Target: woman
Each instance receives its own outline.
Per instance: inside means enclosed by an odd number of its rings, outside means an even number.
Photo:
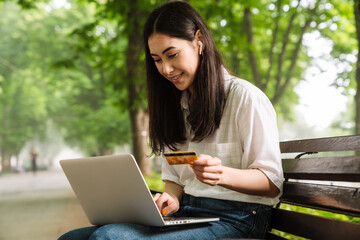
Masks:
[[[282,171],[275,111],[267,97],[257,88],[248,82],[231,76],[224,67],[209,30],[201,17],[189,4],[182,2],[172,2],[163,5],[153,11],[148,18],[144,30],[150,127],[150,144],[154,153],[158,154],[168,151],[183,151],[192,150],[199,154],[199,159],[194,161],[192,165],[168,165],[164,159],[162,169],[162,178],[165,183],[165,193],[155,195],[154,199],[159,209],[164,215],[171,214],[178,216],[203,217],[219,217],[220,221],[209,224],[162,229],[132,224],[112,224],[99,227],[93,227],[74,230],[64,235],[62,239],[204,239],[235,238],[263,238],[266,233],[272,206],[277,203],[281,192],[282,180]]]

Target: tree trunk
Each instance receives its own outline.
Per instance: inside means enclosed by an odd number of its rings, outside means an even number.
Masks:
[[[267,70],[266,77],[265,76],[264,90],[266,91],[268,84],[269,83],[273,65],[274,61],[274,57],[275,47],[277,41],[277,37],[279,29],[279,24],[281,16],[281,12],[282,2],[281,0],[278,0],[276,10],[277,8],[277,15],[275,19],[274,28],[273,32],[272,33],[272,40],[269,52],[269,66]]]
[[[1,148],[1,172],[11,172],[10,156],[7,154],[5,149],[3,148]]]
[[[144,64],[140,62],[140,57],[143,45],[140,23],[141,15],[139,8],[137,6],[137,1],[130,1],[130,7],[128,15],[128,22],[127,20],[129,38],[128,39],[128,47],[126,55],[126,70],[128,94],[129,102],[128,106],[130,113],[132,136],[132,142],[133,154],[136,159],[141,170],[144,175],[149,176],[151,175],[151,170],[148,158],[148,146],[147,137],[148,119],[147,114],[144,109],[146,108],[141,103],[141,90],[145,87],[144,74],[141,74]]]
[[[247,47],[248,51],[248,55],[251,68],[254,82],[256,86],[257,86],[262,90],[264,90],[263,85],[261,81],[261,77],[260,72],[257,61],[255,51],[255,43],[253,33],[253,29],[251,9],[247,7],[244,10],[244,25],[247,36],[247,42],[248,46]]]
[[[297,60],[298,60],[298,55],[302,46],[303,37],[306,32],[306,31],[310,24],[311,20],[312,19],[307,19],[299,34],[299,38],[297,42],[291,58],[291,63],[289,68],[285,74],[285,76],[286,76],[284,81],[281,81],[282,78],[280,76],[277,80],[277,84],[275,93],[272,99],[271,100],[274,105],[276,105],[280,100],[280,99],[284,93],[289,84],[295,68]]]
[[[148,158],[148,144],[147,140],[148,136],[148,114],[143,111],[130,111],[130,115],[132,131],[133,152],[135,157],[142,172],[146,176],[151,176],[151,167]]]
[[[0,135],[0,150],[1,156],[0,154],[1,166],[1,171],[4,172],[9,172],[11,171],[10,156],[8,156],[8,152],[6,149],[5,144],[6,135],[4,134],[2,135]],[[8,127],[8,109],[7,105],[3,103],[2,116],[2,120],[0,129],[2,128],[3,132],[4,130],[5,132]]]
[[[360,69],[360,60],[358,56],[357,67],[356,79],[357,83],[357,91],[355,97],[356,116],[355,119],[355,134],[360,134],[360,74],[357,72],[360,72],[359,67]],[[359,50],[360,52],[360,49]]]
[[[356,116],[355,117],[355,134],[360,134],[360,7],[359,0],[355,0],[354,3],[354,12],[356,25],[356,29],[358,44],[358,51],[356,69],[356,75],[357,89],[355,97]]]

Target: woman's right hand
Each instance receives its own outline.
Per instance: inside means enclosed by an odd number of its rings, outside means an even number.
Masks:
[[[162,215],[166,215],[177,212],[179,210],[180,204],[178,199],[173,197],[166,192],[162,193],[163,194],[158,193],[154,196],[154,200],[158,208]]]

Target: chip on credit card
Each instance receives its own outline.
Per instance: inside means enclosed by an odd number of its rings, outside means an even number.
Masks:
[[[164,153],[164,155],[170,165],[183,164],[193,164],[193,161],[199,159],[194,151],[185,151],[183,152],[170,152]]]

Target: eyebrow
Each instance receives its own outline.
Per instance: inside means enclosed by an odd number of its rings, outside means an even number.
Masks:
[[[162,54],[164,54],[168,51],[174,48],[176,48],[172,46],[167,48],[163,51],[162,50]],[[153,56],[159,56],[156,54],[150,53],[152,57]]]

